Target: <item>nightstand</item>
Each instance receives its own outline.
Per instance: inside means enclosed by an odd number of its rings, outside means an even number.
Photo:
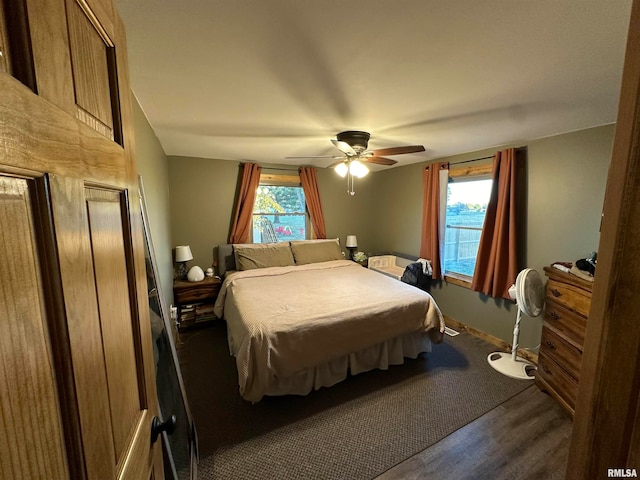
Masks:
[[[183,280],[175,280],[173,289],[174,297],[174,302],[177,308],[177,314],[178,330],[181,331],[196,326],[204,326],[210,324],[217,319],[213,311],[214,304],[217,298],[221,285],[221,280],[214,277],[206,277],[201,282],[191,282]]]

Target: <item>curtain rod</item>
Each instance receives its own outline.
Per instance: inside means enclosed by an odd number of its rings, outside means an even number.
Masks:
[[[494,158],[495,154],[490,156],[482,157],[473,159],[455,162],[446,162],[447,164],[452,165],[468,163],[483,160],[490,159]],[[523,148],[525,148],[525,146],[520,146],[522,147],[512,147],[516,150],[519,150]],[[424,168],[428,169],[428,165]]]
[[[479,158],[468,160],[456,162],[450,162],[450,165],[461,164],[472,162],[494,158],[495,154],[493,155]],[[519,147],[511,147],[515,150],[519,150],[527,147],[525,146],[521,146]]]
[[[447,168],[451,165],[461,164],[479,161],[493,158],[493,156],[486,156],[488,157],[484,157],[473,159],[455,162],[443,162],[441,168]],[[425,165],[425,170],[429,169],[431,165],[427,165],[426,167]]]
[[[453,162],[447,162],[451,165],[461,164],[473,162],[482,160],[491,159],[495,156],[492,155],[490,156],[489,156],[473,159],[463,161]]]
[[[286,171],[299,171],[299,168],[274,168],[262,166],[262,170],[267,170]]]

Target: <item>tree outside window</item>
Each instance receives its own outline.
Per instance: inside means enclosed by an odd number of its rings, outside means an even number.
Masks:
[[[303,240],[307,238],[307,218],[304,193],[302,186],[260,185],[256,193],[256,198],[253,211],[253,243],[265,243],[295,240]]]

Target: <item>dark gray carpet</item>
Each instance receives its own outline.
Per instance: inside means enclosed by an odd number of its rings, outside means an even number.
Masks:
[[[200,452],[199,479],[261,480],[266,479],[370,479],[436,442],[487,412],[531,385],[529,381],[514,380],[497,373],[487,364],[486,357],[495,347],[468,334],[448,337],[430,353],[385,371],[373,371],[351,377],[336,386],[315,391],[307,396],[266,397],[254,406],[239,396],[234,359],[228,355],[225,324],[221,322],[215,326],[183,334],[178,350],[190,405],[198,431]]]

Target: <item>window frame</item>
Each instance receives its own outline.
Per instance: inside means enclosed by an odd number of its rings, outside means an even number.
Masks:
[[[292,175],[286,174],[279,174],[261,173],[258,188],[263,186],[296,187],[302,188],[302,186],[299,174]],[[310,219],[308,210],[306,204],[306,195],[305,198],[304,212],[305,216],[305,239],[316,239],[313,231],[310,227]],[[260,242],[255,242],[253,237],[254,227],[253,223],[255,214],[252,209],[250,233],[251,231],[250,240],[251,243],[262,243]]]
[[[449,178],[459,178],[463,177],[469,179],[469,181],[487,179],[492,179],[493,167],[492,163],[487,164],[462,167],[454,167],[449,169]],[[454,272],[447,272],[445,271],[443,275],[444,281],[470,290],[472,282],[472,277],[462,274]],[[444,271],[444,258],[442,258],[443,269]],[[444,237],[441,241],[444,242]]]

